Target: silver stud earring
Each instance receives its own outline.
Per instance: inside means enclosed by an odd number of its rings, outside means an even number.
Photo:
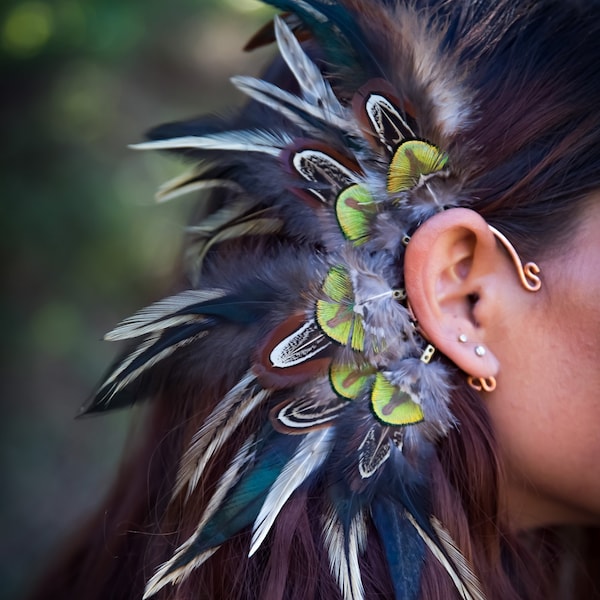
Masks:
[[[458,336],[458,341],[461,343],[465,343],[469,340],[468,339],[466,335],[467,334],[462,333]]]
[[[483,357],[486,353],[486,351],[485,347],[481,345],[477,345],[474,350],[476,355],[479,357]]]

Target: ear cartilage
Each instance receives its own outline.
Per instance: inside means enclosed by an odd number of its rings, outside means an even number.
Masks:
[[[541,278],[539,277],[540,269],[536,263],[532,262],[528,262],[523,266],[522,262],[514,247],[505,235],[489,224],[488,226],[490,230],[499,242],[503,245],[510,255],[517,270],[518,275],[523,286],[529,291],[535,292],[540,289],[542,285]]]

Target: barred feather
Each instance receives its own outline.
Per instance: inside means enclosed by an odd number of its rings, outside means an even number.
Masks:
[[[192,560],[177,569],[175,566],[201,533],[206,524],[215,514],[232,488],[239,481],[243,468],[253,459],[255,439],[252,435],[240,448],[232,460],[229,466],[220,479],[194,533],[176,551],[171,559],[159,567],[154,575],[148,582],[143,596],[144,600],[155,594],[166,585],[176,583],[184,579],[196,568],[208,559],[217,550],[218,546],[200,553]]]
[[[439,542],[434,541],[421,527],[411,514],[407,512],[406,517],[423,539],[428,548],[444,568],[453,581],[458,592],[463,600],[485,600],[481,585],[463,555],[458,549],[447,531],[435,518],[431,519],[431,524],[439,537]]]
[[[189,136],[178,138],[151,141],[130,145],[130,148],[138,150],[177,150],[188,149],[212,151],[218,150],[244,152],[257,152],[278,157],[282,149],[292,143],[292,137],[282,132],[258,130],[246,130],[244,131],[234,131],[223,133],[207,134],[203,136]]]
[[[436,533],[441,544],[457,570],[458,575],[457,579],[459,583],[455,583],[459,589],[463,586],[465,597],[475,600],[485,600],[485,596],[482,589],[481,583],[473,571],[471,566],[466,559],[447,530],[436,517],[431,517],[431,524]]]
[[[193,316],[184,312],[186,308],[206,301],[225,297],[224,290],[188,290],[176,295],[159,301],[139,311],[132,316],[124,320],[116,327],[105,335],[104,339],[110,341],[118,341],[138,337],[152,333],[156,333],[172,327],[195,321],[203,322],[205,318],[200,315]]]
[[[242,448],[228,469],[233,474],[220,485],[215,493],[218,497],[215,501],[211,500],[209,507],[212,512],[201,519],[201,523],[194,533],[178,550],[172,559],[159,568],[148,595],[170,583],[175,583],[188,575],[195,568],[201,564],[225,541],[255,521],[270,489],[280,475],[285,466],[296,451],[299,443],[297,438],[279,434],[267,425],[258,437],[252,452],[253,461],[252,468],[245,468],[233,487],[230,485],[237,476],[238,469],[245,464],[248,453]]]
[[[343,600],[364,600],[364,589],[359,566],[359,556],[364,550],[366,543],[366,533],[365,518],[362,513],[355,514],[347,528],[340,520],[336,508],[332,506],[325,517],[323,525],[324,529],[324,543],[326,547],[332,572],[339,585]]]
[[[160,186],[155,196],[156,202],[161,203],[166,202],[178,197],[196,192],[210,190],[216,188],[226,189],[239,194],[245,190],[237,183],[229,179],[205,179],[203,172],[195,168],[179,176],[174,178]]]
[[[310,475],[320,467],[327,458],[331,447],[334,432],[330,429],[308,432],[292,458],[287,464],[270,490],[268,495],[254,524],[253,533],[249,556],[254,554],[267,536],[280,511],[293,493]]]
[[[187,498],[191,495],[201,478],[204,471],[210,460],[226,442],[248,415],[269,396],[268,390],[260,390],[256,385],[254,375],[249,372],[227,394],[207,419],[204,425],[195,435],[189,448],[183,456],[174,488],[173,496],[177,495],[187,486]]]

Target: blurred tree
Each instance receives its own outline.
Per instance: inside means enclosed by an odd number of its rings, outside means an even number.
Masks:
[[[131,413],[124,412],[99,419],[72,419],[117,350],[100,340],[102,334],[129,313],[166,293],[171,285],[189,199],[178,204],[152,205],[155,187],[180,169],[171,159],[127,150],[126,144],[140,140],[144,131],[156,123],[189,117],[235,101],[226,76],[238,73],[254,73],[266,57],[246,56],[240,51],[245,41],[268,17],[256,0],[179,0],[176,4],[155,0],[129,4],[118,0],[11,1],[0,7],[0,64],[3,90],[0,99],[2,119],[0,219],[4,230],[0,240],[2,291],[0,298],[0,325],[5,336],[1,355],[0,400],[5,417],[0,426],[0,462],[5,476],[0,503],[2,597],[19,598],[61,540],[98,504],[106,492],[126,438]]]

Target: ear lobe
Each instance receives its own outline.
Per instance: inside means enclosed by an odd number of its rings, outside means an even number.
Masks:
[[[498,269],[498,263],[502,258],[493,235],[484,219],[473,211],[461,208],[447,210],[432,217],[417,229],[407,247],[405,258],[405,286],[412,309],[426,338],[459,367],[467,373],[476,377],[496,376],[500,365],[489,345],[491,337],[490,330],[502,306],[502,280],[504,269]],[[477,347],[483,347],[486,352],[476,351]]]

